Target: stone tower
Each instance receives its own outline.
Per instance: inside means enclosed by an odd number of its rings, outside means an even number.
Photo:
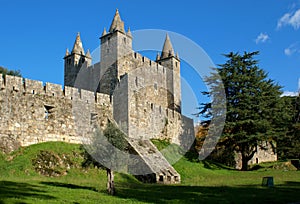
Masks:
[[[120,80],[121,76],[128,72],[128,66],[122,66],[122,61],[124,61],[131,52],[132,54],[132,36],[129,28],[126,33],[124,26],[124,22],[122,21],[118,10],[117,9],[108,33],[105,28],[100,38],[101,42],[101,57],[100,55],[101,63],[101,71],[105,74],[101,78],[99,92],[108,94],[112,95],[116,85]]]
[[[64,59],[64,85],[74,87],[76,78],[82,66],[87,67],[91,65],[92,61],[92,59],[89,50],[88,50],[86,54],[85,54],[80,36],[80,34],[78,33],[72,50],[70,54],[68,49],[67,48],[66,53]]]
[[[177,53],[175,57],[173,46],[167,33],[166,37],[161,55],[158,54],[156,61],[158,63],[167,68],[168,68],[167,72],[167,89],[170,93],[169,92],[167,98],[168,102],[168,108],[169,108],[178,112],[181,113],[181,92],[180,71],[180,60]]]

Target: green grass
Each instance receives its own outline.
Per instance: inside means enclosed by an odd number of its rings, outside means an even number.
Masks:
[[[31,146],[27,148],[23,148],[9,155],[0,154],[0,204],[7,203],[291,203],[300,202],[300,171],[287,171],[283,169],[277,169],[269,168],[275,164],[263,164],[258,170],[246,172],[240,172],[222,165],[208,161],[196,163],[191,162],[183,158],[173,166],[181,175],[182,183],[178,185],[143,184],[138,181],[132,176],[123,174],[116,174],[115,182],[117,191],[116,196],[109,196],[106,192],[106,173],[104,170],[92,168],[72,168],[68,170],[67,175],[59,177],[47,177],[37,174],[32,165],[32,161],[41,150],[46,150],[60,154],[73,155],[72,162],[78,166],[83,162],[83,158],[79,156],[82,152],[78,145],[51,142]],[[273,188],[262,187],[261,184],[263,176],[273,176],[275,185]]]

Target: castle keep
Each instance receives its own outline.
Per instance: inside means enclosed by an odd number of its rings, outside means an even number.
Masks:
[[[77,35],[72,51],[67,50],[64,59],[64,89],[59,85],[37,81],[10,76],[0,77],[0,140],[7,151],[13,150],[19,146],[24,146],[49,141],[63,141],[71,143],[82,143],[92,131],[91,124],[95,124],[103,129],[109,121],[115,121],[123,132],[127,134],[129,144],[145,165],[150,171],[150,181],[162,183],[180,183],[180,176],[153,144],[149,139],[159,139],[168,140],[186,150],[190,147],[194,140],[194,133],[193,120],[181,115],[180,59],[175,53],[170,39],[167,34],[161,54],[153,61],[132,50],[132,43],[133,39],[130,29],[125,31],[124,23],[117,10],[109,30],[104,29],[100,41],[101,51],[100,62],[92,65],[92,58],[90,52],[84,50],[79,34]]]

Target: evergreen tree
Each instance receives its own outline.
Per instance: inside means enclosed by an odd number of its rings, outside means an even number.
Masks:
[[[283,102],[284,100],[285,106],[288,108],[287,112],[289,115],[289,119],[286,123],[286,127],[288,127],[288,131],[286,135],[284,137],[278,138],[278,157],[281,159],[299,159],[300,157],[300,151],[299,153],[300,145],[300,97],[299,95],[295,97],[288,96],[282,97]]]
[[[218,77],[221,76],[226,95],[226,103],[227,107],[226,120],[222,135],[220,141],[227,146],[241,153],[242,157],[242,170],[247,170],[249,161],[257,150],[257,147],[261,141],[271,141],[285,132],[284,127],[279,126],[286,118],[283,111],[284,105],[280,99],[281,91],[281,87],[268,78],[266,72],[259,68],[258,63],[254,58],[260,52],[246,52],[242,55],[232,52],[223,56],[229,59],[224,64],[220,65],[216,70],[219,76],[215,73],[205,79],[206,83],[210,85],[211,91],[202,93],[211,97],[213,101],[220,100],[219,94],[222,87]],[[211,103],[204,104],[199,114],[205,117],[211,118]]]

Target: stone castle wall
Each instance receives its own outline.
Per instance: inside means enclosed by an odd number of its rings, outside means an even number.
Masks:
[[[99,125],[106,126],[107,118],[112,116],[112,111],[109,96],[98,93],[96,95],[92,92],[69,87],[62,89],[61,85],[47,83],[43,86],[43,82],[20,78],[20,77],[9,76],[3,77],[0,73],[0,140],[18,141],[21,146],[26,146],[42,142],[51,141],[63,141],[71,143],[81,143],[85,136],[90,130],[92,120],[96,120]]]
[[[180,144],[188,142],[186,140],[194,140],[194,133],[193,120],[183,116],[178,112],[168,108],[170,101],[167,100],[171,98],[167,96],[173,95],[167,83],[167,77],[173,70],[165,67],[137,53],[133,52],[130,54],[118,61],[120,66],[130,66],[126,68],[129,72],[121,76],[119,84],[116,87],[113,98],[113,108],[114,118],[121,127],[125,127],[124,131],[132,138],[147,139],[156,138],[154,139],[168,140],[173,143]]]

